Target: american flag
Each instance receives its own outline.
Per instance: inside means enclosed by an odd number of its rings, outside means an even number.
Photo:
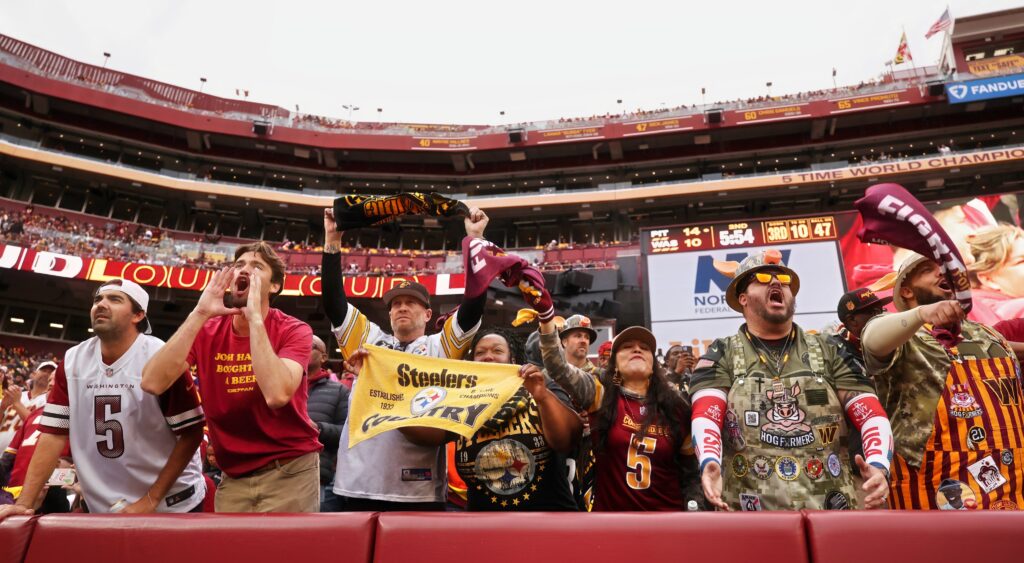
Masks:
[[[942,15],[931,27],[925,34],[925,38],[927,39],[935,34],[948,29],[952,27],[953,24],[948,7]]]

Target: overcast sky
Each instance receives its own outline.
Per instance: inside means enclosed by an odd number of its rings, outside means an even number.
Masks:
[[[251,100],[322,115],[348,118],[344,105],[359,106],[352,119],[415,122],[489,124],[539,120],[701,102],[701,87],[707,88],[707,102],[762,95],[769,80],[775,95],[831,87],[833,66],[838,69],[839,84],[852,84],[877,76],[895,53],[904,26],[918,67],[936,63],[943,35],[924,40],[924,33],[948,6],[945,0],[780,1],[528,0],[497,2],[458,0],[357,2],[185,0],[34,0],[0,3],[0,32],[84,62],[103,64],[103,51],[112,53],[108,67],[198,90],[201,76],[208,79],[204,92],[235,98],[235,89],[249,89]],[[954,0],[948,4],[954,17],[1020,6],[1020,0]]]

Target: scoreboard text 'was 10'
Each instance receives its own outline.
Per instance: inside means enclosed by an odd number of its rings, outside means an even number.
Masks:
[[[695,225],[651,230],[647,251],[651,254],[658,254],[756,246],[771,244],[833,240],[838,237],[834,218],[830,216],[800,218],[764,221],[727,222],[705,225]]]

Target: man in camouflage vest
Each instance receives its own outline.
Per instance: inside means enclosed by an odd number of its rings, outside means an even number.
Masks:
[[[1024,410],[1019,365],[1006,339],[989,327],[965,319],[965,313],[935,261],[913,253],[903,262],[895,278],[894,303],[897,313],[877,316],[867,323],[863,333],[864,360],[890,416],[897,440],[891,487],[892,507],[900,509],[1024,509]]]
[[[871,385],[853,360],[822,335],[806,333],[793,323],[794,299],[801,285],[795,272],[782,264],[780,251],[772,249],[750,256],[740,264],[716,262],[716,269],[734,277],[725,294],[728,305],[743,314],[745,322],[736,335],[716,340],[698,362],[691,381],[694,444],[700,460],[704,493],[710,505],[726,510],[860,509],[851,478],[848,458],[844,450],[848,422],[864,434],[865,456],[855,458],[865,480],[865,508],[884,507],[888,490],[887,475],[892,449],[892,430]]]

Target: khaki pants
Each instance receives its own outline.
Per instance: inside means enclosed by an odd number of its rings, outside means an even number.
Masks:
[[[286,462],[275,461],[243,477],[233,478],[225,474],[216,492],[215,501],[215,511],[219,513],[268,513],[272,512],[285,513],[319,512],[320,489],[319,478],[319,452],[312,452]]]

